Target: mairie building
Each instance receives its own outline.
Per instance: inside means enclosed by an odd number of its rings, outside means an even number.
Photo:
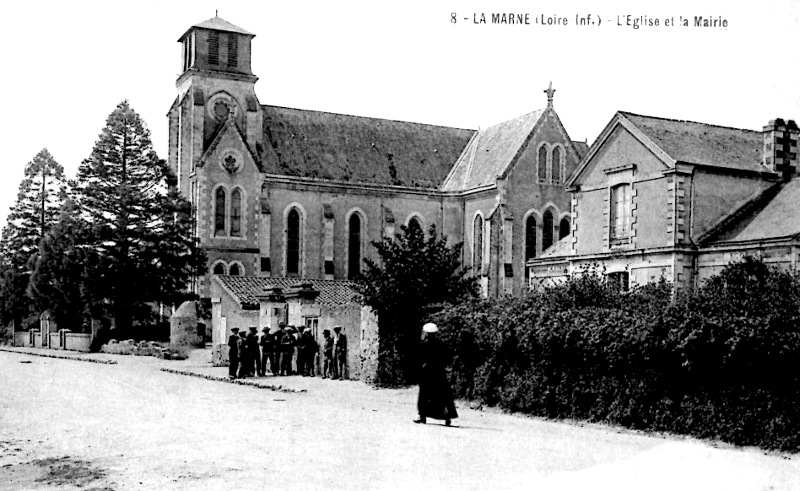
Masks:
[[[757,131],[622,112],[618,112],[601,133],[576,171],[566,183],[571,195],[571,234],[544,253],[529,261],[531,287],[536,288],[554,284],[593,268],[625,288],[665,278],[680,289],[697,286],[732,262],[750,255],[785,271],[797,271],[800,258],[800,180],[797,176],[799,128],[793,120],[774,119]]]

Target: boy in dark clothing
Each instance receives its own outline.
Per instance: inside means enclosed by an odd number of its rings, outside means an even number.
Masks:
[[[237,376],[239,378],[245,378],[249,376],[249,366],[251,363],[246,342],[246,334],[244,331],[240,331],[237,341],[237,348],[239,355],[239,364]]]
[[[290,332],[285,332],[280,341],[281,360],[280,373],[282,375],[292,375],[292,359],[295,345],[293,336]]]
[[[275,340],[272,334],[270,333],[268,327],[261,330],[263,333],[260,340],[260,345],[262,349],[262,361],[261,372],[265,375],[267,371],[267,365],[269,362],[269,370],[273,375],[277,373],[275,361]]]
[[[255,326],[251,326],[246,337],[247,348],[250,360],[250,364],[248,366],[248,371],[251,377],[257,375],[262,376],[261,369],[260,357],[257,333],[257,329]]]
[[[304,376],[306,375],[307,354],[307,350],[306,346],[307,342],[307,338],[304,330],[298,337],[296,341],[297,353],[297,358],[296,362],[297,366],[297,373]]]
[[[323,361],[322,378],[331,378],[333,375],[333,339],[330,334],[330,330],[324,328],[323,333],[324,340],[323,343]]]
[[[333,351],[334,363],[333,377],[343,381],[346,375],[347,357],[347,340],[346,336],[342,331],[342,326],[335,326],[334,329]]]
[[[232,334],[230,336],[228,341],[229,353],[229,378],[234,379],[236,378],[239,361],[238,342],[238,328],[232,328],[231,330]]]
[[[315,355],[319,348],[318,344],[312,334],[311,329],[307,328],[303,333],[301,337],[301,349],[303,364],[302,372],[303,376],[315,376],[315,370],[314,361]]]
[[[282,342],[283,341],[283,337],[287,335],[286,330],[285,332],[286,324],[280,321],[278,330],[273,334],[273,336],[275,343],[275,359],[276,363],[274,373],[276,375],[282,375],[283,359],[284,358]]]

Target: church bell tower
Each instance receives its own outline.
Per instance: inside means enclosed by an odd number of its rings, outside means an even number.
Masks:
[[[177,178],[180,191],[190,200],[194,201],[191,181],[197,167],[221,127],[230,119],[235,123],[250,148],[255,149],[260,137],[263,125],[260,105],[253,86],[258,79],[251,71],[251,42],[255,35],[216,16],[208,20],[190,27],[178,40],[181,45],[181,73],[176,82],[178,96],[169,111],[169,164]]]
[[[193,235],[207,254],[209,273],[193,284],[191,288],[202,296],[209,296],[209,274],[249,275],[257,273],[259,221],[253,220],[260,195],[261,177],[259,152],[263,135],[263,113],[254,89],[257,78],[251,71],[251,42],[255,35],[216,16],[208,20],[190,27],[178,40],[181,47],[181,73],[176,82],[178,95],[169,111],[169,165],[176,177],[178,189],[192,204]]]

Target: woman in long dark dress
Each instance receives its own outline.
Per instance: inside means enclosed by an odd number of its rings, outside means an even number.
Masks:
[[[419,382],[418,410],[419,416],[415,423],[425,424],[427,418],[440,419],[445,420],[445,425],[450,426],[451,420],[458,417],[450,387],[447,378],[445,368],[447,360],[446,349],[443,342],[438,338],[438,327],[432,323],[423,325],[423,335],[420,347],[421,368]]]

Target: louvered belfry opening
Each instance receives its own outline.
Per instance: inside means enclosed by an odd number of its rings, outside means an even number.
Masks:
[[[238,35],[229,32],[227,46],[228,52],[227,67],[237,67],[238,63]]]
[[[219,65],[219,31],[210,31],[208,39],[208,60],[209,64],[214,65]]]

